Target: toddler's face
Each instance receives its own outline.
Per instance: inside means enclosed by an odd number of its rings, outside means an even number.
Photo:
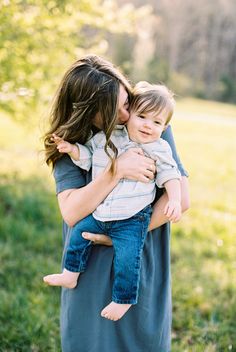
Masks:
[[[155,141],[159,139],[162,133],[165,128],[165,122],[167,118],[167,113],[163,110],[160,114],[156,115],[155,112],[151,112],[139,114],[135,112],[130,112],[130,117],[127,123],[127,128],[129,135],[130,139],[135,142],[142,143],[150,143]]]

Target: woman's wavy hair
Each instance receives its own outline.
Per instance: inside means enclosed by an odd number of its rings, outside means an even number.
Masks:
[[[96,55],[87,55],[74,63],[65,74],[60,84],[55,97],[50,117],[50,128],[44,136],[45,156],[46,163],[54,167],[56,161],[63,156],[58,151],[55,144],[51,139],[53,133],[71,143],[77,142],[81,144],[86,143],[90,136],[94,120],[96,114],[99,113],[102,123],[102,130],[106,137],[106,141],[105,150],[111,161],[111,171],[114,172],[114,162],[117,155],[117,149],[110,139],[111,135],[116,123],[118,110],[118,103],[120,84],[124,86],[130,98],[131,93],[131,87],[128,81],[117,68],[104,59]]]

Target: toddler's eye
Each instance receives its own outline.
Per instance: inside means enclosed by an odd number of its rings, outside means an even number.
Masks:
[[[139,118],[144,119],[145,119],[145,116],[141,115],[139,115]]]
[[[153,122],[158,125],[162,124],[158,121]]]

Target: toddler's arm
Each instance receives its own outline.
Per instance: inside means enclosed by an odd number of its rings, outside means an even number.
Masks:
[[[164,213],[169,221],[176,222],[180,220],[182,211],[181,208],[181,189],[180,182],[181,176],[176,163],[172,156],[171,148],[167,142],[163,140],[160,140],[157,148],[154,154],[156,161],[157,172],[156,179],[156,183],[159,188],[165,187],[166,191],[167,191],[168,201],[164,208]]]
[[[167,192],[168,197],[168,201],[164,209],[164,214],[168,217],[169,221],[176,222],[180,220],[182,214],[181,205],[181,192],[180,181],[177,179],[171,179],[164,184],[164,186]]]
[[[90,148],[92,148],[92,143],[91,141],[92,139],[87,142],[86,145],[82,145],[77,143],[76,144],[72,144],[66,141],[59,137],[55,134],[54,133],[51,139],[56,143],[58,151],[61,153],[67,153],[70,157],[75,165],[76,165],[88,171],[91,167],[92,161],[92,154]]]
[[[173,157],[176,162],[181,174],[181,178],[180,182],[181,186],[181,201],[182,213],[188,210],[190,206],[189,190],[188,181],[188,174],[183,165],[180,159],[176,150],[176,147],[172,131],[170,124],[164,133],[163,132],[162,138],[168,142],[171,148],[172,153]],[[167,192],[165,192],[155,203],[153,207],[153,211],[150,224],[149,225],[149,230],[152,230],[164,224],[169,220],[165,214],[164,215],[164,210],[168,200]]]
[[[61,153],[67,153],[71,158],[75,160],[79,160],[80,158],[80,153],[78,147],[77,148],[76,144],[72,144],[66,141],[59,137],[54,133],[51,138],[51,139],[57,146],[58,151]]]
[[[153,153],[153,157],[155,158],[156,162],[157,173],[156,178],[156,183],[159,188],[162,188],[167,181],[174,179],[181,179],[181,175],[179,171],[176,163],[172,156],[172,152],[168,142],[162,139],[160,139],[156,149]]]

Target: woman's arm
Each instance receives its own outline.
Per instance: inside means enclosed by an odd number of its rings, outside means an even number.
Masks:
[[[168,222],[169,220],[164,214],[164,209],[166,205],[168,200],[167,195],[165,192],[154,205],[153,210],[153,212],[149,226],[149,231],[154,229]],[[181,183],[181,194],[182,200],[181,202],[182,212],[185,212],[190,207],[189,198],[188,179],[186,176],[182,176],[180,183]],[[82,236],[86,239],[91,241],[95,244],[99,244],[103,245],[112,246],[112,242],[110,238],[110,237],[104,235],[88,233],[87,232],[82,234]]]
[[[76,189],[68,189],[58,194],[58,201],[60,210],[63,218],[66,223],[70,226],[74,226],[77,222],[91,213],[102,202],[115,186],[117,183],[116,179],[111,176],[110,172],[106,170],[97,177],[96,180],[92,181],[87,185],[83,187]]]
[[[134,148],[129,150],[121,155],[116,162],[116,171],[114,177],[110,172],[108,167],[94,180],[84,187],[74,189],[72,188],[64,190],[58,194],[58,200],[61,213],[64,220],[69,226],[74,226],[75,223],[94,211],[97,207],[115,187],[121,178],[135,179],[143,182],[147,182],[153,178],[154,163],[153,160],[142,155],[142,151],[138,148]],[[66,174],[64,174],[64,178],[66,178]]]
[[[154,205],[153,207],[153,211],[151,219],[149,226],[149,230],[152,230],[168,222],[169,220],[164,213],[164,210],[166,205],[168,201],[167,193],[165,192],[158,200]],[[180,181],[181,187],[181,204],[182,212],[184,212],[189,208],[190,204],[189,199],[189,195],[188,180],[186,176],[182,176]]]

